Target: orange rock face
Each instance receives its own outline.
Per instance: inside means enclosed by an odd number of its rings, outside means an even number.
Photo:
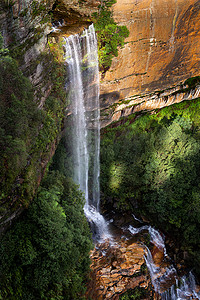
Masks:
[[[200,84],[196,84],[198,85],[188,91],[188,85],[178,85],[169,89],[167,89],[161,92],[156,90],[154,93],[149,93],[142,95],[138,95],[126,98],[125,101],[121,101],[110,106],[109,105],[109,100],[108,98],[105,104],[109,107],[105,108],[101,115],[101,126],[102,128],[110,124],[110,123],[118,121],[122,117],[127,117],[128,115],[146,110],[147,111],[151,111],[165,107],[177,103],[179,103],[185,100],[193,100],[200,97]]]
[[[196,0],[117,0],[117,2],[113,7],[113,15],[116,22],[120,25],[126,25],[131,33],[126,40],[125,47],[119,51],[119,56],[113,59],[111,68],[106,74],[101,87],[101,95],[102,99],[109,98],[110,103],[133,95],[161,90],[171,87],[190,77],[199,75],[200,65],[200,2]]]
[[[103,244],[97,245],[97,247],[92,251],[91,256],[92,261],[90,278],[91,280],[88,285],[86,296],[88,298],[96,300],[107,299],[119,299],[119,295],[130,289],[134,289],[136,287],[140,287],[147,288],[150,283],[148,276],[141,271],[141,267],[144,263],[144,248],[140,244],[136,243],[127,244],[127,243],[121,241],[120,243],[114,246],[110,246],[108,242]]]

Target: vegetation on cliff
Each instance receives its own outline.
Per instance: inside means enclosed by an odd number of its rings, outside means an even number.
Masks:
[[[149,296],[148,293],[148,292],[145,288],[137,287],[135,289],[127,291],[127,292],[122,295],[119,296],[119,299],[122,300],[130,300],[145,299],[145,298],[148,299],[147,297]]]
[[[57,169],[61,163],[64,156],[60,156],[61,151],[64,155],[64,150],[62,147],[54,161],[54,166],[45,177],[33,202],[27,211],[23,213],[20,217],[6,233],[1,236],[0,245],[0,299],[24,299],[28,300],[35,299],[53,299],[57,300],[68,299],[80,299],[85,290],[83,282],[89,267],[89,252],[92,246],[91,237],[86,219],[83,212],[84,199],[77,187],[70,179],[67,179],[63,173]]]
[[[99,64],[100,70],[103,74],[110,68],[112,61],[113,56],[118,56],[118,48],[124,46],[124,42],[125,38],[129,36],[129,32],[126,26],[119,26],[114,20],[112,16],[112,11],[111,13],[110,8],[117,0],[104,0],[100,7],[99,12],[94,14],[94,25],[97,33],[98,39],[98,44]]]
[[[35,143],[38,132],[40,122],[42,122],[42,112],[37,107],[33,100],[33,92],[32,87],[28,79],[24,77],[18,68],[16,61],[7,55],[1,55],[0,60],[0,142],[1,144],[0,149],[1,182],[0,180],[1,195],[1,199],[8,196],[14,186],[12,185],[18,186],[17,177],[27,165],[28,158],[31,151],[31,145]],[[3,51],[5,50],[1,49],[1,54]]]
[[[200,219],[200,119],[199,115],[200,103],[200,98],[193,101],[186,101],[157,111],[152,114],[148,113],[143,113],[143,115],[132,115],[123,122],[123,125],[109,127],[105,129],[102,136],[101,151],[101,189],[107,202],[111,205],[117,205],[120,210],[129,210],[135,213],[146,215],[158,228],[176,238],[176,242],[181,251],[186,251],[193,260],[192,263],[198,273],[200,268],[200,237],[199,233]]]
[[[21,73],[16,60],[10,55],[8,50],[3,48],[3,41],[0,36],[0,165],[1,177],[0,181],[1,199],[0,213],[2,222],[9,219],[17,210],[27,208],[5,233],[0,236],[0,299],[58,299],[81,299],[85,289],[84,284],[85,276],[89,267],[89,252],[92,245],[90,231],[83,211],[84,199],[77,187],[65,176],[62,162],[63,156],[55,157],[54,166],[45,177],[38,190],[39,185],[49,161],[59,140],[64,121],[64,113],[66,105],[65,80],[66,69],[60,58],[61,50],[59,44],[49,44],[45,52],[41,53],[31,67],[35,68],[39,63],[43,71],[43,83],[48,86],[48,97],[44,97],[41,87],[34,90],[29,80]],[[60,152],[65,152],[63,147]]]
[[[40,180],[42,176],[43,170],[49,159],[52,146],[58,138],[63,125],[65,102],[65,93],[64,89],[65,71],[63,64],[59,62],[55,49],[42,54],[40,58],[43,63],[45,63],[48,70],[44,68],[44,72],[47,72],[48,76],[46,79],[51,87],[51,91],[44,104],[43,109],[39,109],[34,96],[33,88],[29,80],[22,73],[19,69],[16,61],[8,54],[8,50],[2,48],[1,42],[0,53],[0,150],[0,165],[1,177],[0,181],[1,197],[2,204],[0,212],[1,216],[7,216],[8,211],[14,211],[19,207],[27,207],[34,194]]]

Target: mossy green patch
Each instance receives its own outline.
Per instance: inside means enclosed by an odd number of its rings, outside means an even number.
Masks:
[[[138,287],[134,288],[136,289],[131,289],[125,293],[119,296],[119,299],[122,300],[137,300],[141,299],[139,300],[146,299],[148,297],[149,300],[150,295],[149,291],[144,288]]]

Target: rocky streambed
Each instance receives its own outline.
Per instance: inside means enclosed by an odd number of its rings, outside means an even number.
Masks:
[[[128,290],[140,287],[148,290],[150,283],[149,277],[146,271],[145,265],[144,252],[145,250],[143,246],[136,242],[131,242],[124,240],[122,240],[114,245],[109,244],[109,241],[102,244],[97,244],[91,255],[92,262],[91,266],[90,281],[88,285],[87,297],[94,299],[119,299],[119,295],[123,293]]]
[[[179,265],[178,267],[172,263],[172,261],[167,254],[165,246],[164,237],[161,233],[149,225],[145,225],[138,222],[137,227],[127,224],[121,229],[112,231],[112,238],[101,243],[96,243],[95,247],[91,252],[91,266],[90,277],[87,288],[86,298],[95,300],[108,299],[113,299],[117,300],[121,298],[124,293],[128,293],[137,299],[146,299],[179,300],[189,299],[192,300],[200,299],[199,289],[196,284],[194,276],[191,272],[187,273],[184,266]]]

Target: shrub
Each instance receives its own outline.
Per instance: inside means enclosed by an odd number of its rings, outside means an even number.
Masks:
[[[126,26],[118,26],[112,16],[112,12],[108,9],[116,2],[115,0],[109,1],[104,0],[102,5],[100,8],[99,13],[94,13],[94,25],[97,33],[98,39],[98,44],[99,64],[100,70],[104,73],[110,68],[113,56],[118,56],[118,47],[124,47],[124,39],[129,36],[129,32]]]

